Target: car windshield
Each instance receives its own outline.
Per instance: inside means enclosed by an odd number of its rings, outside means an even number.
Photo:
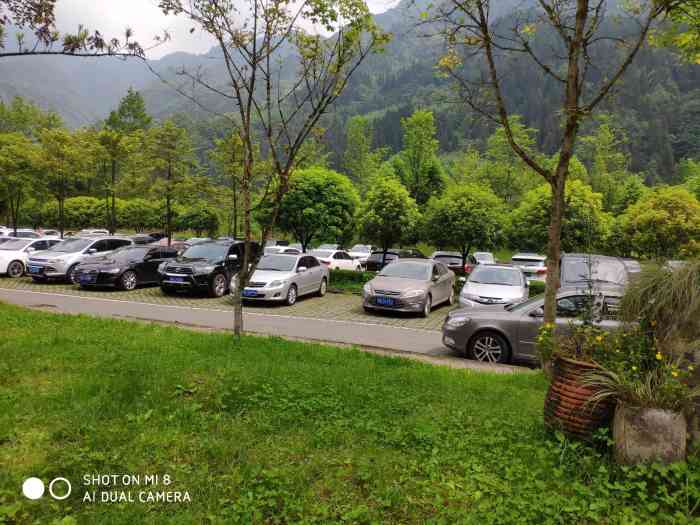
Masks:
[[[327,258],[332,256],[334,252],[333,250],[329,250],[317,249],[319,250],[314,250],[310,252],[310,255],[312,255],[318,258]]]
[[[227,254],[229,246],[225,244],[211,243],[201,243],[187,249],[182,255],[182,257],[192,259],[222,260]]]
[[[271,271],[280,271],[287,272],[293,270],[297,261],[297,257],[285,255],[264,255],[261,259],[257,267],[258,270]]]
[[[0,245],[0,250],[9,251],[18,251],[23,249],[27,246],[33,241],[30,240],[11,240]]]
[[[350,251],[352,252],[369,253],[371,248],[367,245],[357,244],[352,247]]]
[[[113,252],[109,255],[110,258],[121,259],[143,259],[145,256],[152,248],[148,247],[140,247],[136,248],[132,247],[125,247],[117,250]]]
[[[480,253],[478,252],[474,254],[474,258],[481,264],[484,264],[495,263],[495,259],[493,255],[490,253],[486,253],[488,252]]]
[[[545,261],[543,260],[526,258],[524,257],[513,257],[512,260],[513,263],[521,266],[532,267],[540,268],[545,266]]]
[[[625,265],[614,260],[610,261],[596,261],[594,258],[590,263],[585,259],[564,261],[562,272],[562,281],[569,283],[583,283],[592,282],[620,284],[624,284],[627,282]]]
[[[94,241],[90,239],[75,238],[71,239],[67,239],[55,245],[48,250],[50,251],[64,253],[71,253],[78,252],[86,248],[94,242]]]
[[[431,265],[417,262],[398,262],[388,265],[378,274],[379,276],[394,277],[419,280],[429,280],[431,275]]]
[[[498,268],[479,266],[470,274],[468,282],[472,283],[481,284],[504,285],[509,286],[522,286],[521,270],[506,268]]]
[[[522,302],[511,305],[508,305],[504,308],[508,311],[514,312],[519,311],[526,310],[538,303],[542,302],[543,294],[541,294]]]

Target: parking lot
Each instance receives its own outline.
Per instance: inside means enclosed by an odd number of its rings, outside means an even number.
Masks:
[[[308,296],[302,298],[293,306],[257,303],[253,304],[246,304],[245,309],[249,312],[303,318],[378,324],[415,329],[439,331],[449,309],[448,305],[435,308],[427,319],[415,315],[388,313],[368,314],[363,310],[360,297],[356,295],[328,293],[325,297]],[[210,298],[204,296],[183,294],[172,296],[168,296],[162,293],[159,287],[144,287],[128,292],[110,289],[96,290],[82,290],[76,286],[63,283],[35,283],[27,277],[16,279],[0,278],[0,288],[54,293],[152,304],[225,310],[234,310],[230,297]]]

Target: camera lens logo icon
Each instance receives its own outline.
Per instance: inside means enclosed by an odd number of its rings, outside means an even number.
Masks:
[[[70,495],[72,491],[72,484],[65,478],[61,477],[57,477],[50,482],[48,488],[49,493],[52,498],[59,501],[67,499]],[[34,477],[30,477],[25,480],[22,486],[23,495],[30,500],[37,500],[43,497],[45,490],[45,485],[41,479]]]

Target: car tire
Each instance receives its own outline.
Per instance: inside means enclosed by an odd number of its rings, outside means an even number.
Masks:
[[[209,288],[209,296],[213,298],[217,298],[221,297],[226,294],[227,286],[225,274],[218,273],[213,276]]]
[[[423,309],[421,313],[421,316],[425,318],[429,317],[430,314],[432,310],[432,299],[431,295],[427,295],[426,301],[423,306]]]
[[[449,297],[447,302],[448,302],[449,305],[452,306],[455,304],[455,295],[454,286],[453,286]]]
[[[318,294],[319,297],[323,297],[326,295],[327,291],[327,279],[324,277],[321,282]]]
[[[13,278],[18,278],[23,276],[25,270],[24,265],[19,259],[14,261],[10,262],[7,268],[7,273],[8,277]]]
[[[132,291],[137,287],[138,281],[137,276],[135,272],[131,270],[127,270],[127,271],[123,273],[119,279],[119,287],[123,290],[128,291]]]
[[[295,304],[297,300],[298,296],[297,286],[293,284],[289,287],[285,301],[286,306],[291,306]]]
[[[510,361],[511,354],[509,345],[506,339],[501,335],[492,331],[484,331],[476,334],[470,339],[467,349],[467,356],[480,362],[506,364]]]
[[[77,269],[78,265],[77,263],[69,267],[69,268],[66,274],[66,281],[71,284],[77,284],[75,278],[75,270]]]

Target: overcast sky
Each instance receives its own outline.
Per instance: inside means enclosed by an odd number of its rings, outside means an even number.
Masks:
[[[145,47],[150,45],[154,36],[166,30],[170,33],[172,40],[148,53],[148,58],[158,58],[166,54],[178,51],[201,53],[208,51],[214,43],[206,36],[197,30],[193,35],[189,31],[191,25],[182,17],[164,16],[157,6],[157,0],[62,0],[57,3],[57,26],[62,31],[72,31],[81,23],[91,29],[99,29],[104,35],[122,37],[125,27],[130,27],[134,30],[136,39]],[[397,0],[366,0],[372,12],[379,13],[384,11],[396,4]]]

